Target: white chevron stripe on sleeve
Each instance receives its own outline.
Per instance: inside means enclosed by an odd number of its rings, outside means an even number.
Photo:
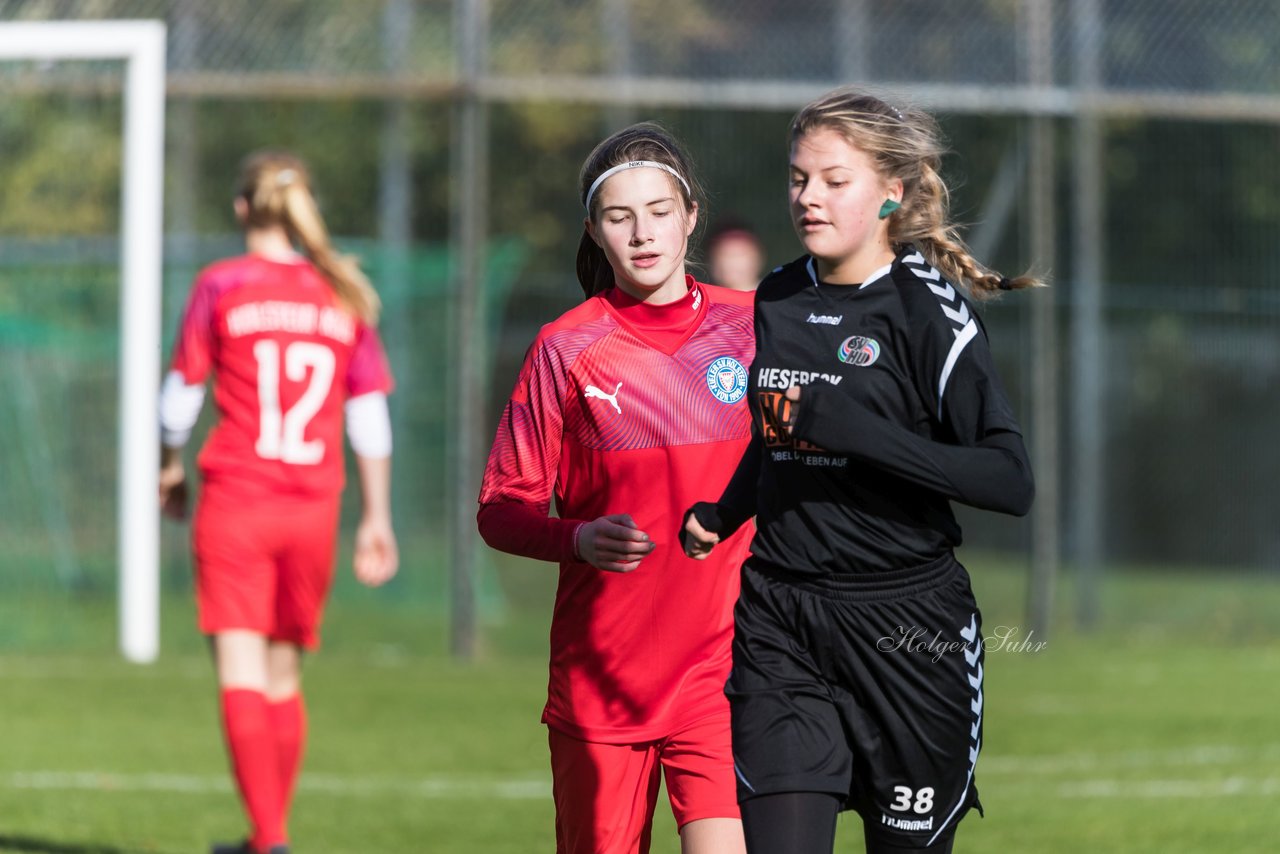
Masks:
[[[950,301],[954,301],[956,296],[955,291],[949,283],[943,282],[942,286],[931,283],[927,283],[930,290],[936,295]]]
[[[942,409],[946,386],[950,375],[962,351],[977,334],[977,324],[970,318],[965,327],[955,331],[956,339],[949,352],[943,368],[938,387],[938,407],[937,414],[938,420],[942,421]]]
[[[970,321],[970,315],[967,306],[962,302],[958,310],[954,310],[947,306],[942,306],[942,310],[950,319],[963,326]]]

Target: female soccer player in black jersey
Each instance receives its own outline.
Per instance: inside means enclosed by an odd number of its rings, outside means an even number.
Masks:
[[[867,852],[951,851],[957,822],[978,803],[974,772],[982,737],[983,654],[980,615],[965,571],[952,554],[962,537],[949,501],[1017,515],[1028,511],[1034,489],[1021,432],[994,369],[984,330],[968,299],[1041,284],[1030,276],[1007,280],[974,261],[948,218],[948,191],[938,172],[942,152],[936,125],[925,112],[898,110],[867,94],[840,89],[801,109],[790,127],[790,206],[793,223],[807,254],[767,275],[756,294],[756,355],[748,377],[754,439],[720,501],[695,505],[686,516],[684,539],[689,556],[703,555],[754,514],[757,525],[736,608],[732,674],[727,683],[739,796],[749,852],[832,851],[837,812],[849,808],[863,816]]]

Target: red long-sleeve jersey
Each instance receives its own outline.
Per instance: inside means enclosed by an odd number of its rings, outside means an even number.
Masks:
[[[752,530],[747,525],[700,562],[684,557],[678,537],[684,510],[725,487],[749,439],[746,368],[753,358],[752,295],[697,283],[690,278],[688,297],[667,307],[635,309],[614,293],[593,297],[543,328],[529,350],[498,429],[481,489],[481,533],[495,547],[560,561],[560,575],[551,630],[550,691],[542,720],[553,728],[584,740],[629,743],[654,739],[725,707],[723,687],[730,668],[733,605]],[[571,532],[579,522],[618,512],[629,514],[657,545],[632,573],[606,573],[573,558]],[[526,531],[512,532],[507,504],[525,505],[545,519],[554,497],[561,522],[547,518],[542,536]]]

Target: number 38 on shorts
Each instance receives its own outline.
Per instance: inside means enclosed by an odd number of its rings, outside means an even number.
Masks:
[[[910,812],[920,815],[927,814],[933,810],[934,787],[923,787],[913,791],[910,787],[902,786],[894,786],[895,799],[890,805],[890,809],[900,812]]]

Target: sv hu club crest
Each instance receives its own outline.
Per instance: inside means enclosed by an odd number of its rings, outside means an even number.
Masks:
[[[866,367],[872,365],[879,357],[881,350],[880,344],[873,339],[862,336],[851,336],[842,343],[837,354],[841,362],[860,367]]]

